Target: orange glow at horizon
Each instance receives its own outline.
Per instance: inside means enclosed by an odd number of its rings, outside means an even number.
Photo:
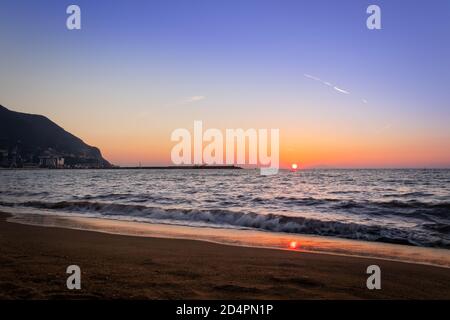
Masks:
[[[293,169],[292,165],[300,162],[302,168],[318,168],[337,167],[341,168],[400,167],[450,167],[450,149],[443,146],[448,145],[448,137],[444,135],[439,137],[401,134],[376,136],[349,134],[333,134],[329,132],[312,134],[313,129],[308,130],[308,134],[294,130],[281,130],[280,141],[280,168]],[[177,143],[170,141],[171,128],[167,124],[159,128],[137,128],[112,132],[106,129],[101,131],[89,130],[89,135],[85,135],[86,131],[74,127],[73,132],[87,143],[100,148],[104,157],[113,164],[125,166],[130,165],[171,165],[170,155],[172,147]],[[207,126],[213,127],[213,124]]]
[[[313,146],[307,145],[298,147],[294,149],[281,147],[280,154],[280,167],[298,170],[298,166],[294,168],[297,159],[301,159],[303,168],[318,167],[417,167],[437,166],[450,167],[450,152],[441,146],[425,145],[412,146],[407,144],[399,145],[392,143],[383,146],[374,144],[365,146],[349,144],[331,147],[317,145]],[[92,141],[91,144],[100,148],[105,158],[114,164],[125,165],[141,162],[150,164],[152,163],[171,164],[170,155],[171,149],[175,144],[170,141],[136,141],[132,143],[125,140],[111,141]]]

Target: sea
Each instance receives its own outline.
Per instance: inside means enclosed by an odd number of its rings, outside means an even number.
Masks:
[[[262,176],[259,170],[167,169],[55,170],[37,170],[0,170],[0,211],[21,214],[32,214],[95,218],[137,222],[147,224],[165,224],[198,228],[237,229],[288,234],[313,235],[357,240],[450,249],[450,170],[440,169],[349,169],[299,170],[294,172],[282,170],[275,176]]]

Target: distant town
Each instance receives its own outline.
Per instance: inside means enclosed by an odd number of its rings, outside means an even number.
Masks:
[[[112,165],[101,160],[101,159],[89,157],[88,155],[78,155],[66,153],[61,153],[51,148],[31,153],[22,150],[19,143],[11,147],[6,145],[2,145],[0,140],[0,168],[40,168],[63,169],[92,169],[109,168],[113,167]]]
[[[90,157],[87,155],[77,155],[65,153],[60,153],[51,148],[35,153],[27,153],[22,150],[19,143],[12,147],[2,144],[0,138],[0,168],[21,169],[35,169],[39,168],[52,169],[242,169],[241,167],[230,165],[192,165],[166,166],[126,166],[122,167],[113,165],[99,159]]]

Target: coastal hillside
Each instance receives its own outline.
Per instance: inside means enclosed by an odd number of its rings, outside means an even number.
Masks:
[[[12,111],[0,105],[0,166],[5,167],[57,167],[80,168],[87,168],[110,167],[109,162],[103,158],[99,149],[88,145],[79,138],[68,132],[46,117],[41,115],[28,114]]]

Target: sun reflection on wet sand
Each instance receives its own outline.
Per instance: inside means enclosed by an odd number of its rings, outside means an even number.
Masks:
[[[250,230],[243,230],[203,227],[192,227],[164,224],[156,224],[128,221],[122,221],[106,219],[29,214],[15,214],[7,220],[11,222],[52,227],[61,227],[75,229],[95,231],[115,234],[136,236],[200,240],[230,245],[268,248],[303,252],[308,252],[369,257],[414,263],[442,266],[450,268],[450,251],[443,249],[427,248],[401,245],[343,239],[327,237],[269,232]]]

